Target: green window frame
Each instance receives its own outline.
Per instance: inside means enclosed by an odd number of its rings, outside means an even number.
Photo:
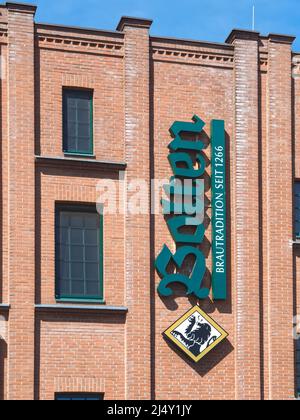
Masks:
[[[73,205],[57,204],[55,214],[55,275],[56,279],[55,292],[56,300],[60,301],[81,302],[88,302],[92,301],[100,303],[104,303],[103,289],[103,214],[99,214],[95,205]],[[95,278],[93,273],[97,273]],[[96,287],[97,292],[94,291]]]
[[[63,153],[68,154],[86,156],[92,156],[94,153],[93,138],[93,90],[86,90],[63,88]]]

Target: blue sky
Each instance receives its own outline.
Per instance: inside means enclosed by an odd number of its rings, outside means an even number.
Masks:
[[[97,28],[102,29],[115,29],[121,15],[125,15],[150,18],[154,20],[151,30],[151,34],[165,36],[222,42],[223,43],[232,28],[251,29],[252,23],[252,5],[256,7],[256,29],[263,34],[267,34],[271,32],[294,35],[299,38],[294,45],[295,50],[300,51],[300,0],[150,0],[36,0],[31,2],[38,5],[37,21],[41,22],[62,24]]]

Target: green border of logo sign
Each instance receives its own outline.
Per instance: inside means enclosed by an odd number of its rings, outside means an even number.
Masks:
[[[212,169],[211,181],[212,189],[212,254],[213,258],[212,279],[213,298],[217,300],[222,300],[227,298],[227,228],[226,224],[227,218],[226,177],[226,150],[225,123],[221,120],[213,120],[211,124]]]

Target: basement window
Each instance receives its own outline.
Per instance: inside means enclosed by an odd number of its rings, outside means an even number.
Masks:
[[[56,252],[56,300],[63,300],[78,301],[91,300],[103,302],[103,215],[98,214],[96,210],[96,206],[73,206],[57,205],[56,210],[55,234]]]
[[[65,154],[93,155],[93,92],[88,90],[83,90],[63,89],[63,150]]]
[[[58,401],[100,401],[104,399],[103,394],[85,393],[59,393],[55,395],[55,400]]]

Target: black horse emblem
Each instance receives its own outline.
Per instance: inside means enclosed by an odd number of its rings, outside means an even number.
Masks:
[[[199,321],[197,321],[194,315],[189,318],[189,325],[184,334],[177,331],[173,331],[172,334],[175,338],[179,339],[190,352],[195,356],[199,356],[201,352],[201,349],[205,344],[207,349],[214,341],[216,341],[217,337],[211,337],[212,330],[211,326],[207,323],[203,323]]]

